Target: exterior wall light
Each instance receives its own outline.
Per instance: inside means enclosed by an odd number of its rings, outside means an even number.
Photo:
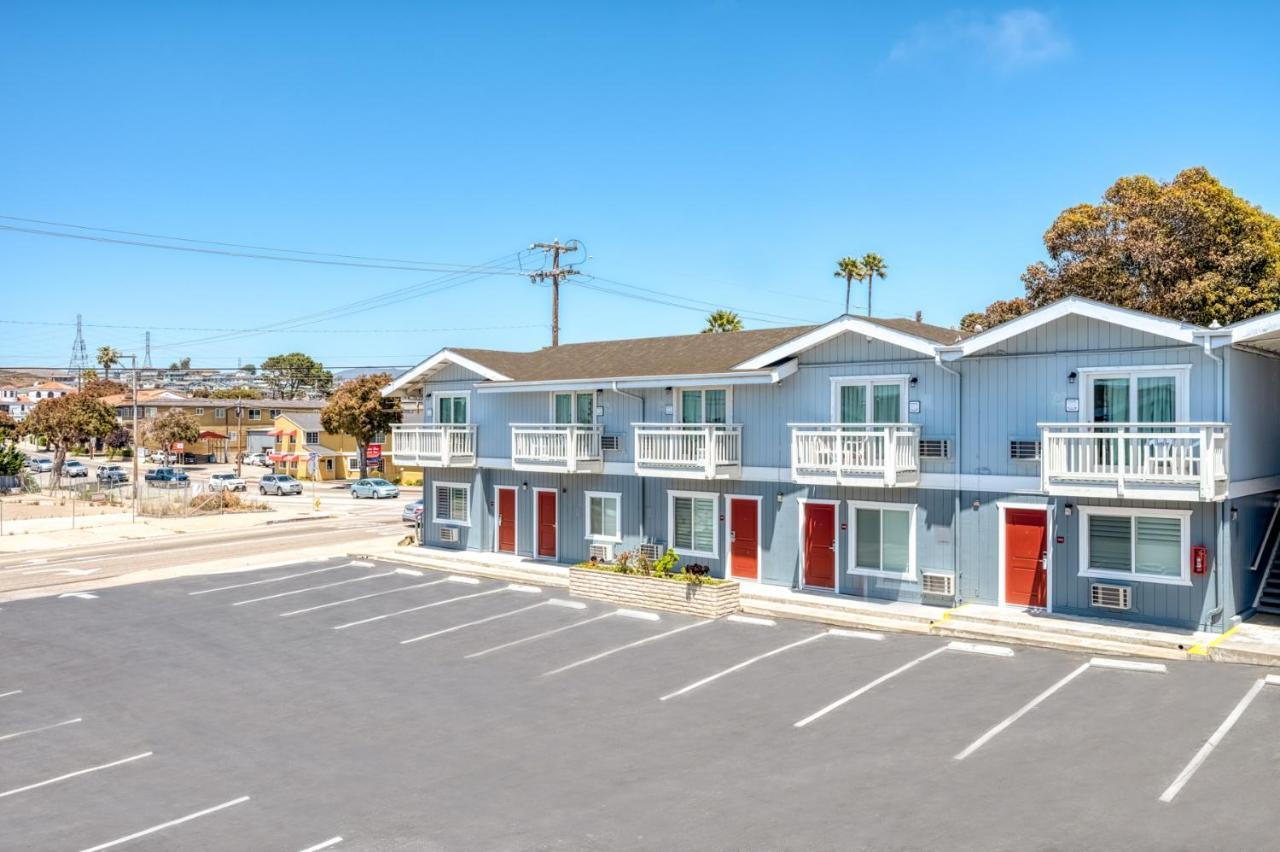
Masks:
[[[784,501],[784,495],[782,491],[778,491],[776,495],[776,501],[780,506]]]
[[[1075,384],[1077,380],[1078,376],[1077,372],[1073,370],[1068,375],[1068,384]]]
[[[1064,506],[1064,516],[1069,517],[1073,514],[1074,506],[1069,503]]]
[[[909,385],[914,388],[918,385],[918,377],[913,375],[909,380]]]

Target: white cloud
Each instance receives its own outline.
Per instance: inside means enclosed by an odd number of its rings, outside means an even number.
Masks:
[[[942,54],[963,54],[977,57],[986,63],[1007,70],[1042,64],[1064,57],[1071,52],[1071,40],[1059,30],[1048,15],[1032,9],[1015,9],[993,15],[959,12],[918,24],[908,36],[894,44],[889,55],[890,62],[907,62]]]

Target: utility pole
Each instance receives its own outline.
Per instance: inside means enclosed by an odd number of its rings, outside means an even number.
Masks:
[[[139,468],[138,462],[140,443],[138,415],[138,367],[136,354],[132,354],[123,357],[129,357],[131,361],[132,387],[132,481],[133,496],[131,503],[133,522],[136,522],[138,508],[139,484],[138,480]]]
[[[541,270],[528,275],[533,283],[550,280],[553,292],[552,303],[552,347],[558,346],[559,330],[559,288],[562,278],[580,273],[576,268],[560,268],[560,254],[580,251],[581,245],[576,239],[563,244],[558,239],[549,243],[539,242],[530,246],[530,250],[539,249],[551,255],[552,265],[550,270]]]

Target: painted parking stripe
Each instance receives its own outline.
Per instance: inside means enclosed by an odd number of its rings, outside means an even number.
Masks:
[[[506,588],[498,588],[445,599],[426,604],[379,615],[336,626],[332,629],[339,630],[374,622],[460,601],[503,592]]]
[[[312,587],[307,587],[236,602],[231,606],[238,606],[325,589],[353,583],[392,576],[395,572],[389,571],[383,573],[361,576],[319,585]]]
[[[776,626],[776,621],[772,619],[738,614],[729,614],[725,620],[730,622],[755,625],[760,626]]]
[[[1002,657],[1011,657],[1015,655],[1013,649],[1006,646],[962,641],[951,641],[947,646],[948,650],[960,652]]]
[[[246,795],[158,825],[154,826],[117,839],[82,850],[80,852],[99,852],[163,830],[216,812],[249,801],[250,797]]]
[[[1159,798],[1162,803],[1170,803],[1205,761],[1241,717],[1248,707],[1267,683],[1267,679],[1258,679],[1181,772]]]
[[[511,616],[548,605],[546,601],[539,602],[512,610],[478,619],[473,621],[445,628],[401,641],[400,644],[405,645],[429,639]]]
[[[620,652],[681,633],[690,629],[708,625],[715,622],[709,620],[695,622],[614,648],[544,673],[544,676],[554,675],[584,665],[594,662]]]
[[[736,664],[666,695],[660,697],[659,701],[666,701],[677,696],[682,695],[763,660],[792,649],[809,643],[828,635],[824,633],[817,633],[800,640],[779,647]]]
[[[849,694],[835,701],[812,714],[794,723],[794,727],[803,728],[825,715],[852,701],[883,683],[925,661],[947,650],[947,646],[941,646],[879,677]]]
[[[616,612],[606,612],[601,614],[566,625],[507,642],[467,655],[465,659],[473,659],[512,647],[545,638],[607,618],[615,616]]]
[[[953,758],[957,760],[963,760],[972,754],[1000,733],[1005,730],[1045,700],[1091,667],[1091,662],[1086,662],[1072,671],[1038,695],[1013,714],[985,733]]]
[[[287,617],[316,611],[353,602],[410,590],[425,588],[447,582],[443,579],[399,587],[326,603],[306,608],[280,613],[281,617]]]
[[[877,641],[882,641],[884,638],[884,634],[869,631],[839,628],[832,628],[827,631],[829,635],[852,638],[858,638]]]
[[[640,620],[653,621],[659,621],[660,617],[658,613],[640,610],[625,608],[616,609],[616,615]]]
[[[302,850],[300,852],[317,852],[334,847],[343,841],[342,836],[337,836]]]
[[[282,576],[208,589],[189,592],[189,595],[194,596],[223,591],[283,581],[312,575],[328,571],[336,570],[348,566],[344,564],[321,568],[295,574]]]
[[[0,742],[18,738],[27,735],[50,730],[82,722],[82,718],[75,718],[60,722],[29,729],[13,732],[8,734],[0,735]]]
[[[145,752],[105,764],[89,767],[39,782],[5,791],[0,793],[0,799],[53,784],[90,773],[122,765],[152,756],[154,752]]]
[[[22,693],[22,690],[14,690],[2,693],[0,693],[0,698],[3,698],[17,695]]]

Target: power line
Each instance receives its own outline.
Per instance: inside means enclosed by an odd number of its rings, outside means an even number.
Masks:
[[[404,334],[434,331],[478,331],[549,327],[544,323],[525,323],[500,325],[436,328],[376,328],[354,329],[347,328],[337,329],[300,329],[295,333],[308,334]],[[199,332],[246,332],[256,330],[251,328],[213,327],[194,327],[85,323],[82,328],[91,329],[153,330]],[[29,320],[0,320],[0,324],[31,326],[48,326],[69,327],[77,325],[72,322],[40,321]],[[149,343],[150,333],[143,339]]]
[[[530,249],[539,249],[551,256],[551,269],[534,272],[528,276],[535,283],[550,280],[552,289],[551,347],[558,347],[559,333],[559,308],[560,286],[562,279],[580,273],[576,268],[561,268],[560,261],[562,253],[581,251],[581,245],[576,239],[562,245],[558,239],[549,243],[539,242],[532,245]]]
[[[744,319],[780,325],[790,322],[813,323],[812,319],[777,314],[763,313],[740,309],[722,303],[712,302],[681,296],[677,294],[605,278],[590,274],[586,274],[581,277],[588,280],[574,280],[573,284],[600,292],[646,302],[687,310],[702,312],[708,308],[732,310]],[[636,293],[623,292],[598,285],[602,283],[615,285],[637,291]]]

